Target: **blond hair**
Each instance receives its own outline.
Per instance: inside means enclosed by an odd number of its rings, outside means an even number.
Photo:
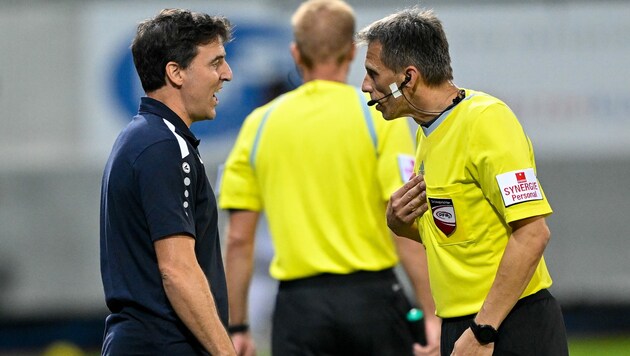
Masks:
[[[353,9],[346,2],[339,0],[309,0],[301,4],[294,14],[291,21],[293,29],[295,42],[304,63],[308,68],[312,68],[315,63],[324,63],[333,62],[340,63],[347,59],[354,45],[353,40],[355,29],[355,17]]]

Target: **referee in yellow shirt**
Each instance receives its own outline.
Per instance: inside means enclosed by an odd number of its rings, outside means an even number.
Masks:
[[[386,224],[385,213],[388,198],[407,180],[413,167],[413,141],[406,121],[386,122],[378,112],[367,105],[367,96],[359,89],[345,83],[355,51],[354,41],[355,17],[349,5],[339,0],[312,0],[302,3],[292,18],[295,40],[291,47],[291,53],[304,79],[304,84],[252,112],[246,119],[226,163],[221,182],[219,204],[230,211],[226,260],[232,339],[239,355],[252,355],[255,348],[247,323],[247,301],[253,266],[254,234],[259,214],[264,210],[269,223],[275,253],[270,267],[270,275],[280,281],[273,318],[272,351],[274,355],[412,355],[413,351],[437,355],[439,348],[440,321],[435,315],[429,288],[424,251],[421,244],[404,238],[393,237]],[[418,299],[417,303],[425,309],[428,346],[416,345],[405,317],[410,305],[392,269],[399,263],[397,248]]]
[[[537,355],[561,356],[568,354],[565,328],[560,306],[547,289],[552,282],[542,255],[551,235],[544,219],[553,212],[537,179],[532,145],[512,111],[502,101],[481,92],[454,86],[447,39],[439,19],[431,12],[412,7],[379,20],[358,33],[359,42],[368,44],[365,63],[367,73],[361,89],[370,93],[386,120],[409,115],[421,126],[417,134],[418,149],[414,169],[415,176],[392,196],[387,214],[388,224],[397,234],[421,241],[426,247],[430,279],[437,315],[442,318],[441,355]]]

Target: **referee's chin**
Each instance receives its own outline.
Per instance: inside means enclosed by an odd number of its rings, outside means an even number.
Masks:
[[[399,113],[393,112],[391,110],[387,110],[387,107],[382,105],[379,103],[376,108],[376,110],[380,112],[383,118],[387,121],[391,121],[400,118],[404,118],[404,116]]]
[[[392,115],[384,111],[379,110],[381,113],[383,117],[386,121],[392,121],[401,118],[405,118],[402,116],[398,116]]]

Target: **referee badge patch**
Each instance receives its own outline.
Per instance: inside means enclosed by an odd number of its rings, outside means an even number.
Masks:
[[[448,237],[455,231],[456,227],[456,220],[454,207],[452,199],[436,198],[428,198],[429,204],[430,204],[434,222],[437,227]]]

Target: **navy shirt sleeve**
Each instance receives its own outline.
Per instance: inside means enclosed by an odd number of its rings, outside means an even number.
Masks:
[[[175,234],[183,234],[195,237],[194,215],[191,211],[190,200],[194,200],[192,188],[193,184],[190,166],[186,158],[190,158],[190,154],[183,158],[177,141],[173,139],[158,142],[146,148],[139,156],[134,164],[134,171],[138,188],[150,235],[153,241]]]

